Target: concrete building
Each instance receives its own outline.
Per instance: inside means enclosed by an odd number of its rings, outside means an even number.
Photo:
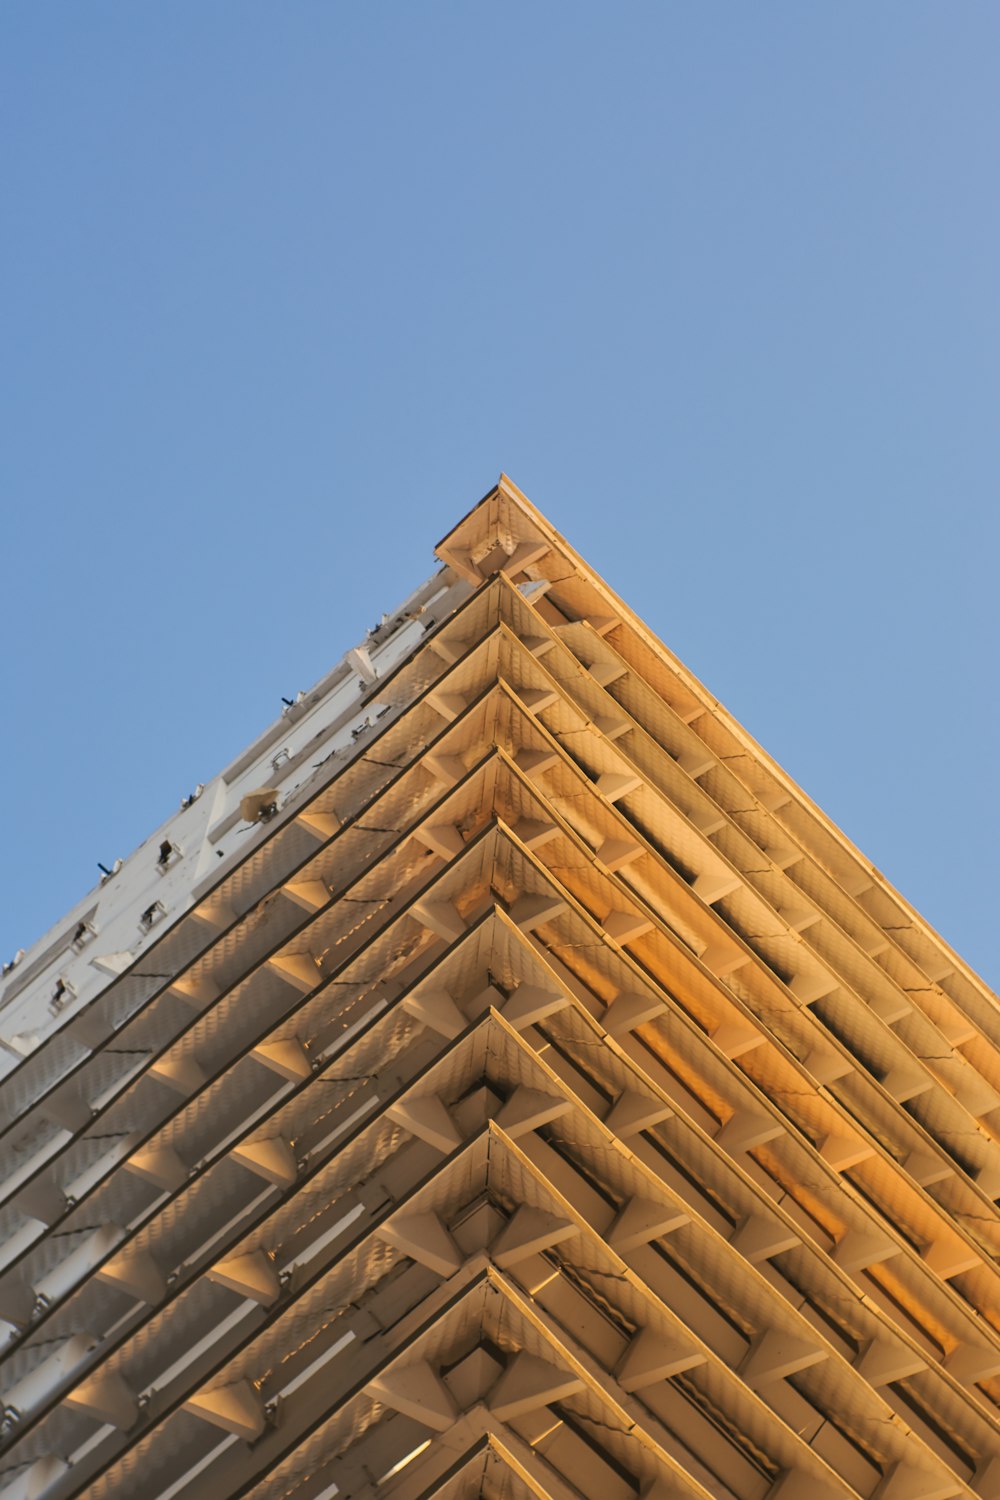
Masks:
[[[1000,1494],[1000,1012],[995,997],[504,477],[437,547],[440,569],[213,782],[205,786],[4,976],[0,996],[3,1199],[0,1209],[0,1494],[7,1500],[230,1500],[431,1500],[849,1500],[995,1500]]]

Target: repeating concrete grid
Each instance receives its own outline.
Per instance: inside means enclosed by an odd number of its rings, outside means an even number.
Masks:
[[[993,996],[504,477],[436,548],[442,568],[218,779],[205,788],[6,976],[1,1015],[9,1071],[0,1089],[7,1174],[1,1211],[4,1414],[0,1479],[5,1500],[183,1500],[472,1497],[610,1500],[940,1500],[1000,1497],[1000,1143],[1000,1011]]]

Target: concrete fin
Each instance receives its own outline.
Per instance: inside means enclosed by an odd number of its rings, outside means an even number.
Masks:
[[[913,1008],[902,995],[890,995],[873,995],[869,1001],[870,1010],[888,1025],[894,1025],[913,1014]]]
[[[609,1246],[618,1253],[622,1254],[678,1229],[690,1222],[689,1214],[682,1209],[636,1196],[624,1204],[612,1224],[605,1237]]]
[[[268,966],[302,993],[306,993],[314,988],[322,977],[320,969],[312,955],[308,953],[278,953],[268,959]]]
[[[783,1133],[784,1126],[772,1117],[739,1108],[720,1129],[715,1137],[716,1144],[731,1154],[747,1151],[778,1137]]]
[[[922,1372],[928,1367],[928,1359],[902,1344],[895,1344],[890,1341],[876,1338],[870,1341],[854,1360],[854,1368],[870,1385],[877,1388]]]
[[[672,1337],[665,1337],[653,1328],[647,1327],[639,1330],[631,1340],[616,1370],[616,1380],[626,1392],[634,1392],[705,1363],[706,1355],[696,1347]]]
[[[610,661],[604,662],[598,661],[590,664],[588,668],[591,675],[598,684],[605,688],[626,675],[627,668],[620,662]]]
[[[827,973],[813,973],[808,971],[792,977],[789,981],[787,987],[792,995],[800,1004],[809,1005],[832,993],[838,986],[838,981]]]
[[[413,917],[447,944],[455,941],[466,932],[466,925],[453,903],[446,901],[422,900],[415,903],[411,910]]]
[[[364,646],[359,646],[349,650],[345,654],[344,660],[357,675],[366,683],[372,683],[376,680],[378,675],[371,661],[368,649]]]
[[[716,767],[717,763],[716,756],[710,751],[700,746],[684,752],[676,757],[677,763],[691,778],[697,779]]]
[[[555,690],[542,688],[523,688],[518,690],[518,696],[526,708],[533,714],[538,714],[558,700],[558,694]]]
[[[550,550],[549,543],[535,539],[527,539],[517,543],[507,560],[501,564],[502,569],[512,577],[540,560]]]
[[[626,719],[604,715],[595,715],[592,721],[594,729],[604,738],[613,742],[620,738],[634,727],[632,723]]]
[[[379,1235],[411,1258],[445,1279],[461,1268],[464,1257],[436,1212],[412,1214],[395,1215],[378,1229]]]
[[[795,1230],[764,1214],[752,1214],[739,1225],[729,1239],[730,1246],[735,1249],[751,1264],[758,1264],[776,1255],[799,1246],[801,1242],[800,1236]]]
[[[883,1262],[899,1253],[900,1247],[892,1242],[887,1236],[859,1231],[849,1230],[831,1251],[831,1259],[843,1270],[850,1273]]]
[[[618,838],[607,838],[596,851],[596,857],[609,871],[614,872],[625,867],[640,858],[647,852],[642,845],[634,840]]]
[[[1000,1352],[990,1346],[961,1343],[943,1361],[943,1367],[962,1385],[971,1385],[981,1381],[995,1379],[1000,1373]]]
[[[902,1103],[930,1090],[934,1085],[934,1080],[923,1070],[917,1067],[903,1067],[891,1069],[882,1082],[882,1087],[892,1098]]]
[[[133,961],[133,954],[127,950],[92,957],[89,961],[92,966],[112,975],[118,975],[128,968]]]
[[[600,795],[610,802],[616,802],[634,791],[643,785],[640,777],[631,773],[605,773],[599,776],[594,784],[597,791]]]
[[[414,1419],[435,1431],[445,1432],[453,1425],[458,1415],[457,1406],[449,1390],[429,1363],[421,1360],[405,1366],[388,1370],[375,1377],[365,1388],[365,1394],[384,1405]]]
[[[601,924],[606,934],[619,944],[626,944],[637,939],[653,930],[654,923],[638,913],[613,908],[604,917]]]
[[[280,1295],[280,1285],[274,1263],[261,1249],[248,1254],[218,1262],[206,1272],[209,1279],[263,1306],[270,1306]]]
[[[981,1265],[983,1258],[981,1254],[955,1236],[931,1242],[924,1247],[921,1256],[923,1262],[939,1276],[947,1280],[966,1271],[975,1269]]]
[[[613,1000],[604,1013],[603,1024],[609,1035],[615,1037],[627,1034],[648,1021],[664,1015],[664,1006],[661,1000],[651,993],[635,992],[623,992]]]
[[[522,1351],[516,1354],[494,1387],[488,1399],[489,1409],[499,1421],[511,1421],[536,1409],[578,1393],[584,1389],[583,1380],[537,1356]]]
[[[531,780],[540,776],[557,763],[559,758],[557,752],[550,749],[529,748],[525,747],[517,751],[514,757],[515,764],[522,773]]]
[[[748,1019],[738,1017],[731,1020],[723,1021],[711,1034],[712,1040],[718,1049],[728,1058],[735,1059],[762,1045],[766,1039],[762,1032]]]
[[[115,1373],[92,1376],[66,1394],[63,1399],[66,1405],[84,1412],[98,1421],[126,1431],[134,1424],[138,1413],[135,1397],[123,1379]]]
[[[794,1374],[826,1359],[826,1351],[820,1347],[777,1329],[767,1331],[756,1339],[739,1367],[739,1375],[754,1390],[770,1382]]]
[[[216,1000],[220,993],[219,986],[206,976],[186,974],[174,980],[168,987],[169,992],[194,1009],[200,1009]]]
[[[277,1136],[266,1139],[244,1141],[233,1147],[230,1154],[232,1159],[279,1188],[286,1188],[296,1180],[298,1170],[295,1157],[289,1144],[284,1138]]]
[[[847,1076],[852,1072],[855,1065],[850,1058],[827,1049],[816,1049],[808,1054],[802,1064],[818,1085],[825,1085]]]
[[[450,641],[442,636],[435,636],[428,644],[431,651],[438,656],[449,666],[453,665],[469,652],[471,642],[467,640],[453,637]],[[480,578],[472,571],[472,580],[478,583]]]
[[[491,1258],[500,1269],[505,1269],[578,1233],[577,1227],[571,1222],[550,1212],[527,1205],[518,1208],[491,1245]]]
[[[710,943],[699,954],[700,962],[718,978],[725,978],[751,961],[748,954],[734,945],[719,943]]]
[[[819,1148],[820,1157],[835,1171],[843,1171],[868,1159],[875,1154],[874,1147],[859,1136],[840,1136],[830,1135],[823,1140]]]
[[[419,763],[432,775],[447,787],[454,786],[467,775],[467,768],[463,760],[457,755],[434,752],[426,752]]]
[[[572,1110],[572,1103],[566,1098],[552,1095],[525,1085],[519,1085],[495,1116],[495,1124],[515,1139]]]
[[[295,1082],[303,1080],[311,1075],[312,1070],[308,1056],[302,1043],[296,1036],[258,1044],[250,1053],[253,1059],[285,1079]]]
[[[529,932],[549,921],[556,919],[567,910],[567,902],[552,894],[526,894],[517,898],[511,905],[509,914],[512,921],[524,931]]]
[[[169,1147],[143,1149],[127,1158],[123,1164],[125,1169],[164,1190],[173,1191],[186,1180],[188,1169],[174,1149]]]
[[[571,1002],[564,993],[545,990],[536,986],[522,983],[513,993],[502,1009],[503,1018],[518,1030],[523,1029],[566,1007]]]
[[[711,804],[704,807],[699,807],[688,815],[690,821],[694,827],[706,837],[710,837],[727,825],[727,817],[717,806]]]
[[[903,1168],[918,1185],[926,1187],[947,1180],[953,1173],[955,1169],[944,1160],[929,1153],[910,1152],[903,1160]]]
[[[555,646],[556,642],[548,637],[525,636],[520,639],[525,648],[536,658],[540,658]]]
[[[174,1055],[167,1053],[154,1061],[150,1066],[149,1075],[181,1096],[190,1096],[199,1090],[207,1081],[205,1072],[196,1059],[190,1056]]]
[[[456,1037],[465,1029],[468,1022],[451,997],[444,989],[421,989],[404,996],[400,1003],[403,1008],[423,1025],[449,1039]]]
[[[559,829],[556,824],[534,819],[522,818],[512,828],[513,834],[528,848],[533,850],[541,847],[559,834]]]
[[[796,849],[789,846],[766,846],[761,850],[770,863],[780,870],[785,871],[801,861],[804,857],[801,849]]]
[[[330,901],[331,891],[325,882],[319,879],[288,881],[282,888],[283,893],[306,911],[313,912],[326,905]]]
[[[668,1104],[650,1095],[645,1095],[633,1090],[625,1089],[604,1118],[604,1125],[622,1139],[632,1136],[672,1116],[673,1110]]]
[[[871,1500],[952,1500],[962,1494],[964,1487],[955,1476],[941,1471],[932,1472],[901,1461],[893,1465],[887,1474],[871,1493]]]
[[[233,925],[238,919],[236,911],[220,901],[208,898],[191,912],[192,916],[218,931],[225,929]],[[276,798],[278,794],[274,792],[254,793],[250,798],[244,798],[241,804],[241,813],[245,822],[259,821],[257,812],[242,811],[249,803],[259,807],[261,798],[265,797]]]
[[[414,831],[414,838],[443,860],[447,861],[463,852],[465,845],[456,825],[443,823],[430,826],[424,826]]]
[[[801,906],[803,907],[779,907],[775,909],[779,919],[795,932],[803,932],[821,920],[821,913],[813,908]]]
[[[306,831],[322,840],[326,840],[334,836],[339,830],[341,826],[339,818],[334,814],[306,809],[298,814],[294,821],[303,827]]]
[[[701,900],[710,905],[737,890],[743,884],[740,876],[723,867],[698,874],[691,884],[691,889]]]
[[[429,693],[426,700],[431,708],[450,724],[468,707],[468,700],[460,693],[441,691],[436,690]]]
[[[390,1105],[386,1112],[390,1118],[427,1143],[446,1154],[458,1148],[462,1143],[462,1139],[445,1105],[436,1094],[425,1094],[401,1099]]]
[[[248,1442],[254,1441],[264,1429],[266,1421],[263,1403],[257,1391],[246,1379],[230,1385],[196,1393],[184,1402],[183,1409],[191,1414],[241,1438]]]
[[[121,1252],[104,1263],[97,1271],[97,1278],[150,1305],[156,1305],[163,1297],[165,1290],[165,1281],[158,1265],[148,1252],[141,1250]]]

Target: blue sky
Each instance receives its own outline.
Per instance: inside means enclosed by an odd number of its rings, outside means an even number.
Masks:
[[[1,297],[0,415],[3,841],[0,950],[29,945],[95,882],[96,864],[125,854],[245,743],[431,569],[433,543],[505,470],[984,977],[1000,980],[996,783],[1000,180],[1000,9],[989,3],[772,4],[261,4],[248,0],[146,5],[8,0],[0,11]]]

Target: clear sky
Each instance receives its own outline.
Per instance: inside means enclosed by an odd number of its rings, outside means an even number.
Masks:
[[[432,544],[505,470],[917,907],[994,985],[999,981],[996,624],[1000,216],[1000,7],[991,2],[554,4],[300,3],[6,0],[0,11],[0,432],[3,824],[0,950],[29,945],[95,882],[97,866],[133,849],[198,781],[207,780],[433,568]]]

